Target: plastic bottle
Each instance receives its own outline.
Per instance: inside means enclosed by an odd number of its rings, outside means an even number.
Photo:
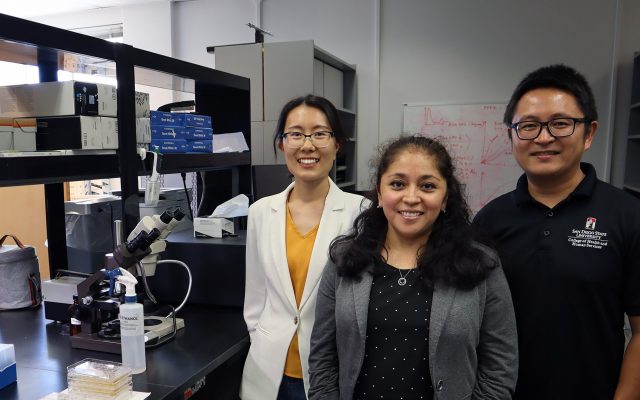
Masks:
[[[126,286],[125,303],[120,306],[119,313],[121,336],[121,342],[122,364],[127,367],[131,368],[133,374],[143,373],[146,369],[145,347],[144,336],[144,321],[143,308],[142,304],[137,303],[137,297],[135,291],[135,285],[137,281],[128,271],[123,270],[124,275],[118,276],[117,280]]]

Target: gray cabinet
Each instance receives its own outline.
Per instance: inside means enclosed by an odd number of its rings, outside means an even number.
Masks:
[[[629,118],[629,124],[627,140],[627,148],[625,174],[624,189],[640,198],[640,52],[636,52],[634,57],[633,78],[631,96],[631,102]]]
[[[356,114],[356,73],[354,66],[343,61],[314,45],[313,40],[290,42],[236,45],[215,47],[215,67],[219,70],[250,78],[252,135],[251,140],[252,165],[284,164],[284,160],[280,153],[273,150],[273,139],[280,110],[286,102],[295,97],[311,93],[326,97],[337,107],[343,126],[350,138],[338,155],[336,162],[332,171],[332,177],[339,186],[346,190],[355,190],[356,178],[356,141],[357,137]]]

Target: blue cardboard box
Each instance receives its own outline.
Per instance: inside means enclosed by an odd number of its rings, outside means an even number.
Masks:
[[[188,151],[187,149],[186,140],[182,139],[171,140],[165,139],[152,139],[150,144],[150,148],[152,151],[157,149],[161,153],[165,154],[174,153],[184,153]]]
[[[17,377],[16,362],[8,366],[4,369],[0,371],[0,389],[1,389],[17,381]]]
[[[165,139],[170,140],[183,139],[187,139],[184,127],[174,126],[153,125],[152,124],[150,128],[151,132],[151,139]]]
[[[174,113],[155,111],[150,111],[150,122],[151,126],[157,125],[170,126],[185,126],[185,113]]]
[[[188,126],[183,128],[184,136],[185,140],[212,140],[213,136],[213,129],[209,128],[195,127],[190,127]]]
[[[185,118],[184,123],[185,126],[195,127],[212,128],[212,120],[211,116],[205,115],[189,114],[185,114]]]

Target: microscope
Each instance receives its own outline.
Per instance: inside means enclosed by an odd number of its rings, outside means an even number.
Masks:
[[[191,281],[190,272],[185,264],[176,260],[158,260],[159,254],[166,249],[166,238],[185,215],[180,209],[166,211],[160,215],[143,217],[128,237],[127,241],[116,246],[113,252],[105,255],[104,268],[89,276],[77,285],[77,295],[68,311],[71,320],[80,321],[81,332],[71,336],[71,347],[115,353],[121,353],[119,321],[118,317],[120,302],[124,289],[118,278],[124,275],[133,280],[138,275],[147,296],[153,303],[157,303],[146,283],[146,276],[154,275],[157,263],[177,263],[186,268]],[[163,343],[162,338],[168,335],[175,336],[177,330],[184,328],[184,319],[175,318],[175,313],[187,302],[188,292],[182,304],[167,316],[144,316],[145,343],[149,347]],[[138,295],[139,299],[145,296]]]

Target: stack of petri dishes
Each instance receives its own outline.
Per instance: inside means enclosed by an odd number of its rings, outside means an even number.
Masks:
[[[122,400],[129,399],[132,393],[132,382],[131,369],[119,363],[94,359],[85,359],[72,365],[67,368],[67,375],[69,400],[91,399],[100,400]]]

